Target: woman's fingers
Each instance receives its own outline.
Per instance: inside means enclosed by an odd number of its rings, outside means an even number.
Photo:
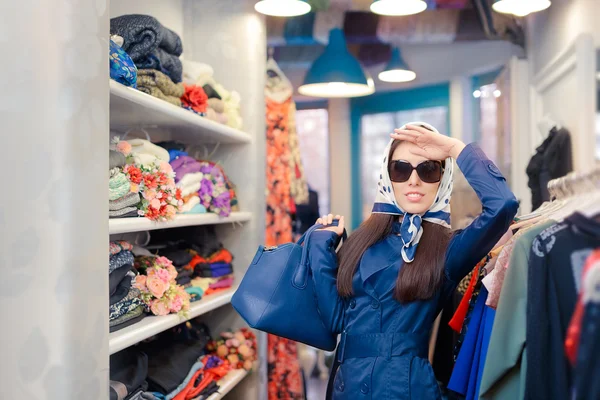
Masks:
[[[423,133],[414,130],[406,129],[395,129],[393,133],[406,135],[408,136],[417,137],[421,135]]]
[[[417,132],[417,134],[429,134],[433,133],[433,132],[423,127],[415,125],[408,125],[407,124],[406,129],[410,131]]]
[[[342,216],[340,216],[338,226],[338,231],[340,235],[342,234],[345,228],[345,224],[344,217]]]
[[[412,135],[393,133],[392,132],[391,137],[394,139],[402,141],[406,141],[414,143],[416,143],[417,139],[417,137]]]
[[[330,226],[333,222],[333,218],[334,220],[333,214],[329,214],[328,217],[328,223]]]

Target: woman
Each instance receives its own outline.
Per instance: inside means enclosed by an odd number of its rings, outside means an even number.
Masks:
[[[429,335],[433,322],[457,285],[490,250],[506,231],[517,211],[518,204],[501,173],[475,144],[466,146],[458,140],[440,134],[430,125],[418,122],[396,130],[384,154],[374,212],[344,243],[336,257],[335,246],[344,228],[344,218],[339,216],[339,226],[332,226],[333,215],[322,217],[316,222],[327,226],[311,235],[309,254],[319,311],[325,324],[335,333],[341,333],[331,395],[334,400],[351,399],[442,399],[430,364],[427,359]],[[453,162],[454,158],[483,205],[483,213],[466,229],[451,234],[449,205],[452,186]]]

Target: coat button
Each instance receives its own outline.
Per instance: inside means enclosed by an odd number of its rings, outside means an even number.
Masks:
[[[340,383],[338,387],[338,390],[341,392],[345,391],[344,390],[344,384],[342,383]]]
[[[354,309],[356,306],[356,301],[355,299],[351,299],[349,305],[351,309]]]
[[[367,383],[363,383],[361,386],[361,393],[366,394],[369,392],[369,387]]]
[[[379,308],[380,305],[379,301],[375,300],[372,300],[371,305],[372,308],[375,309]]]

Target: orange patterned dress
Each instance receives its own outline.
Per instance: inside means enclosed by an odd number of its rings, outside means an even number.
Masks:
[[[292,224],[291,213],[293,205],[293,200],[291,196],[291,179],[290,160],[291,154],[289,140],[289,113],[291,102],[291,98],[282,103],[274,102],[267,97],[267,182],[266,245],[273,246],[292,242]],[[300,400],[304,399],[301,371],[298,359],[297,346],[295,342],[272,335],[268,335],[268,394],[269,400]]]

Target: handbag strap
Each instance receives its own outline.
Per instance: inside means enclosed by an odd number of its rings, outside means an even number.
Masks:
[[[306,265],[308,257],[308,251],[310,239],[311,236],[314,231],[325,228],[326,226],[317,224],[307,230],[307,231],[300,239],[297,244],[301,245],[304,243],[301,261],[300,265]],[[342,235],[342,241],[346,242],[347,238],[347,232],[344,228]],[[327,227],[334,226],[338,226],[340,220],[333,220],[332,224],[327,226]]]

